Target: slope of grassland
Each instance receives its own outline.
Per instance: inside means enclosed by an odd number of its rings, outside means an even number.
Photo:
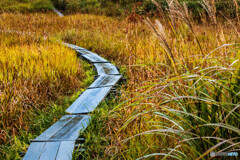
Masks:
[[[15,41],[15,38],[7,38],[10,44],[19,43],[24,46],[33,43],[44,43],[48,40],[50,44],[62,40],[89,49],[114,62],[122,68],[128,78],[128,83],[126,87],[112,105],[97,111],[93,115],[93,122],[88,128],[85,134],[86,140],[86,151],[81,155],[87,159],[135,159],[139,158],[166,159],[194,159],[203,156],[206,160],[209,156],[210,148],[215,151],[224,151],[239,150],[239,124],[239,94],[240,90],[239,71],[239,56],[240,52],[239,45],[239,23],[226,21],[222,22],[216,22],[213,16],[212,22],[205,16],[201,17],[201,24],[195,24],[190,17],[180,17],[184,20],[167,17],[161,17],[159,22],[148,21],[148,25],[141,21],[138,16],[120,20],[103,16],[99,16],[79,14],[59,18],[50,14],[1,14],[1,30],[8,31],[7,35],[17,32],[30,37],[35,34],[39,38],[21,38],[23,35],[18,36],[21,40]]]
[[[0,0],[0,13],[4,12],[25,13],[33,13],[41,11],[47,12],[51,12],[54,7],[56,8],[65,14],[76,13],[87,13],[101,15],[113,16],[117,17],[122,16],[127,16],[130,14],[150,15],[148,16],[158,15],[159,13],[156,6],[152,0]],[[217,9],[227,15],[235,18],[239,15],[239,11],[238,7],[240,3],[238,0],[215,0],[211,2],[215,3]],[[198,2],[204,1],[194,0],[179,0],[180,3],[186,3],[187,8],[192,11],[193,16],[198,19],[205,8]],[[168,7],[168,2],[172,2],[167,0],[156,0],[157,3],[161,4],[163,9],[166,10]]]
[[[53,5],[51,1],[49,0],[1,0],[0,5],[0,12],[26,12],[24,13],[31,12],[44,11],[51,10],[53,7]]]

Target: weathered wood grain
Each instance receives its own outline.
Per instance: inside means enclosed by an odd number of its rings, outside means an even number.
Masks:
[[[89,87],[89,89],[92,88],[96,88],[107,87],[111,86],[116,85],[116,83],[120,80],[122,76],[120,75],[102,75],[98,77]]]
[[[113,74],[120,74],[116,67],[112,64],[110,63],[94,63],[94,65],[97,70],[98,75]]]
[[[34,138],[33,142],[46,141],[74,141],[78,138],[80,129],[81,130],[83,130],[88,126],[89,122],[90,116],[80,115],[67,115],[63,117],[49,128],[39,136],[35,139]]]
[[[24,160],[71,160],[72,158],[72,154],[74,149],[75,143],[74,141],[60,141],[58,142],[32,142],[26,154],[23,159]]]
[[[74,114],[83,114],[92,112],[100,103],[103,99],[107,96],[111,89],[111,87],[104,87],[102,88],[88,89],[72,104],[66,111],[67,113]]]

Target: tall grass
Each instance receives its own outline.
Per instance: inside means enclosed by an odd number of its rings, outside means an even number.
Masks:
[[[2,140],[6,140],[7,133],[10,132],[14,135],[18,131],[25,127],[28,123],[27,117],[28,111],[34,108],[41,109],[50,101],[56,99],[64,93],[68,92],[70,88],[78,87],[78,79],[77,77],[80,71],[75,55],[70,51],[62,47],[55,45],[38,46],[31,43],[31,47],[27,46],[15,46],[8,48],[5,46],[1,46],[0,55],[1,55],[0,62],[0,70],[1,74],[0,78],[1,84],[1,100],[2,104],[1,117],[1,126]]]
[[[149,19],[150,27],[140,20],[144,17],[134,17],[134,22],[130,18],[121,20],[109,17],[79,14],[60,18],[42,14],[35,15],[11,14],[1,14],[1,25],[1,30],[28,32],[25,39],[22,35],[12,37],[5,33],[1,38],[8,41],[9,45],[39,43],[50,41],[48,45],[57,40],[61,40],[87,48],[114,62],[121,67],[128,79],[128,84],[122,93],[113,109],[107,112],[102,111],[98,125],[92,123],[90,127],[95,129],[86,133],[87,141],[86,151],[83,156],[87,159],[141,159],[145,158],[156,159],[195,159],[200,158],[207,159],[211,150],[217,152],[235,150],[239,150],[239,40],[239,24],[229,19],[222,21],[217,20],[217,31],[215,25],[210,25],[208,16],[201,16],[202,23],[197,23],[192,20],[191,14],[188,9],[185,17],[177,18],[174,25],[171,20],[170,14],[166,14],[166,19],[159,19],[156,24],[153,18]],[[89,134],[93,137],[97,137],[96,144]],[[182,15],[181,11],[177,16]],[[185,20],[188,15],[188,22]],[[33,53],[37,52],[33,48]]]
[[[62,40],[50,35],[54,33],[47,30],[49,26],[55,33],[59,31],[48,24],[56,22],[57,16],[54,18],[49,15],[37,15],[1,14],[0,22],[1,26],[0,39],[0,100],[1,104],[0,119],[0,159],[20,159],[17,151],[25,150],[24,146],[29,142],[29,138],[34,138],[43,131],[50,126],[50,124],[58,119],[64,113],[64,109],[71,104],[64,105],[66,100],[65,96],[70,96],[88,83],[83,80],[85,78],[89,79],[83,68],[84,65],[78,60],[74,51],[63,46],[59,42]]]
[[[212,16],[213,23],[209,24],[209,17],[202,17],[203,22],[199,24],[192,20],[191,13],[180,4],[176,2],[183,10],[175,10],[175,16],[183,16],[176,19],[174,28],[172,21],[161,19],[155,24],[153,20],[148,20],[148,28],[143,22],[134,20],[133,22],[110,20],[106,20],[104,27],[99,27],[101,21],[96,19],[88,26],[88,30],[75,31],[71,36],[63,36],[68,41],[89,48],[125,67],[126,74],[128,78],[127,91],[122,90],[121,102],[114,107],[104,122],[109,130],[105,130],[104,126],[99,126],[95,133],[91,131],[91,134],[109,138],[103,138],[102,143],[107,144],[105,149],[96,146],[88,141],[87,152],[83,155],[88,159],[142,159],[146,158],[159,159],[206,159],[210,158],[209,152],[238,151],[240,147],[239,142],[239,67],[239,24],[232,20],[220,21]],[[100,151],[104,155],[97,155]],[[104,131],[99,134],[99,129]],[[154,34],[149,31],[153,30]]]
[[[118,106],[115,112],[120,113],[126,117],[126,119],[118,131],[118,138],[125,134],[127,135],[120,143],[123,152],[128,156],[132,158],[144,159],[148,157],[154,157],[157,159],[190,159],[197,159],[208,158],[211,151],[219,152],[228,151],[238,151],[240,146],[239,141],[240,128],[239,121],[239,58],[240,44],[234,41],[230,44],[224,44],[213,51],[209,50],[210,47],[206,47],[206,39],[202,37],[203,41],[199,42],[199,31],[195,31],[194,27],[188,16],[188,11],[183,9],[184,7],[176,1],[171,1],[171,5],[176,5],[171,7],[169,16],[174,16],[181,19],[170,21],[172,27],[180,22],[180,26],[172,28],[168,34],[173,36],[168,37],[173,44],[171,51],[171,55],[176,59],[175,63],[166,63],[168,69],[160,69],[163,73],[156,81],[149,79],[149,82],[138,89],[139,93],[133,98],[123,104]],[[167,45],[164,30],[161,23],[157,20],[155,25],[149,21],[147,23],[153,29],[165,51],[169,54],[169,48],[163,47]],[[204,34],[210,37],[218,34],[216,28],[222,27],[222,24],[218,24],[215,15],[215,9],[205,2],[207,11],[214,23],[213,30]],[[185,25],[191,31],[190,34],[196,40],[194,44],[187,42],[183,37],[181,27]],[[206,50],[200,49],[193,49],[193,45],[204,46]],[[207,41],[213,45],[215,41]],[[227,35],[222,35],[225,39]],[[126,116],[126,112],[131,113]],[[154,68],[147,66],[152,70]],[[181,52],[182,48],[185,52]],[[202,30],[205,27],[201,26]],[[202,54],[195,54],[200,52]]]

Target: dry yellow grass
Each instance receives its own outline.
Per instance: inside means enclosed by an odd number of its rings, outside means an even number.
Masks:
[[[32,116],[39,110],[44,110],[48,109],[53,101],[60,100],[62,96],[71,94],[82,86],[82,79],[86,76],[83,72],[82,65],[77,58],[75,52],[61,45],[54,40],[50,40],[49,36],[51,32],[47,33],[47,30],[43,31],[45,20],[50,16],[40,18],[36,15],[35,20],[33,17],[33,21],[27,21],[25,16],[2,14],[0,20],[1,25],[0,42],[0,80],[1,110],[0,123],[1,127],[0,136],[1,144],[8,142],[13,143],[13,136],[19,134],[19,131],[23,130],[28,131]],[[27,19],[29,19],[33,15],[29,15]],[[31,25],[35,22],[35,26]]]
[[[199,130],[198,124],[207,125],[201,121],[197,121],[194,116],[201,118],[210,123],[220,123],[223,119],[239,102],[234,102],[238,98],[235,93],[240,91],[233,85],[237,84],[238,74],[234,69],[239,69],[237,61],[240,47],[236,45],[222,47],[212,52],[216,48],[225,44],[232,44],[239,43],[239,24],[231,24],[227,22],[218,22],[218,31],[214,26],[204,22],[198,25],[191,21],[192,26],[181,20],[176,20],[174,31],[169,24],[160,20],[164,27],[155,26],[157,30],[165,33],[166,44],[153,34],[148,26],[143,22],[139,20],[130,21],[131,19],[122,20],[101,16],[79,14],[60,18],[52,15],[42,14],[32,14],[28,15],[20,14],[2,14],[0,18],[1,30],[25,32],[14,35],[4,32],[1,36],[1,43],[4,47],[3,41],[8,40],[8,46],[21,44],[27,48],[26,44],[37,43],[44,43],[51,48],[57,42],[62,40],[94,51],[121,66],[126,73],[129,83],[119,99],[123,102],[116,106],[108,115],[105,131],[98,128],[90,133],[98,135],[100,129],[102,137],[106,137],[107,145],[99,150],[94,146],[101,145],[102,139],[89,144],[89,149],[87,153],[88,158],[116,159],[120,158],[133,159],[152,153],[165,153],[161,155],[155,155],[156,159],[162,158],[172,150],[179,150],[172,155],[184,158],[184,154],[188,154],[190,148],[192,153],[188,156],[193,159],[203,154],[203,151],[210,148],[212,144],[217,144],[220,140],[207,141],[203,144],[200,140],[193,143],[181,143],[188,138],[192,138],[188,131],[197,135],[211,136],[215,128]],[[231,134],[222,134],[226,130],[222,129],[212,136],[223,138],[229,136],[236,137],[237,133]],[[231,125],[237,127],[238,121],[234,118],[240,115],[235,115],[228,122],[232,121]],[[59,55],[66,54],[61,51],[71,52],[60,47],[53,52],[60,51]],[[163,129],[175,129],[178,134],[171,132],[160,132]],[[192,118],[180,113],[176,115],[179,111],[186,111],[193,116]],[[175,60],[174,66],[168,53],[169,49]],[[68,78],[61,63],[60,72],[64,72],[64,78]],[[74,75],[78,72],[75,66],[70,73]],[[192,98],[209,98],[207,102]],[[39,53],[37,47],[32,47],[33,53]],[[217,107],[224,107],[224,110],[213,110]],[[164,48],[167,43],[169,47],[168,51]],[[197,150],[197,145],[201,146],[201,150]],[[182,135],[178,130],[183,130]],[[201,45],[202,52],[198,46]],[[53,58],[54,63],[58,62]],[[217,118],[208,118],[212,116]]]
[[[45,44],[44,46],[41,44],[31,44],[31,46],[24,45],[20,46],[12,46],[8,48],[7,46],[1,46],[0,53],[0,66],[1,96],[2,107],[1,114],[1,120],[2,124],[1,131],[1,140],[7,140],[6,135],[9,131],[13,135],[22,129],[27,130],[28,122],[27,115],[33,110],[42,109],[52,101],[57,99],[64,94],[68,94],[69,91],[73,91],[80,86],[79,77],[82,73],[75,55],[73,52],[63,47],[56,44]]]

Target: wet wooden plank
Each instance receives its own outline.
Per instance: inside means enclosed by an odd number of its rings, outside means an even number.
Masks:
[[[82,57],[86,59],[92,63],[107,63],[108,61],[97,54],[87,50],[84,48],[79,47],[71,44],[65,43],[63,43],[64,45],[69,47],[77,51]]]
[[[28,150],[23,159],[24,160],[38,160],[40,157],[43,149],[45,145],[45,142],[41,143],[31,143]]]
[[[53,135],[59,131],[59,127],[60,128],[68,123],[72,118],[72,116],[68,115],[67,115],[63,117],[48,129],[35,139],[33,141],[47,140]]]
[[[102,75],[98,77],[89,87],[89,89],[91,88],[95,88],[106,87],[116,85],[116,83],[120,80],[122,76],[120,75]]]
[[[75,116],[75,117],[70,120],[72,121],[70,121],[65,125],[56,133],[50,137],[50,140],[76,140],[78,138],[79,132],[81,129],[81,124],[80,126],[78,124],[82,119],[84,117],[79,116]],[[73,137],[72,139],[68,139],[64,137],[68,134],[68,133],[74,136]],[[76,125],[79,126],[80,128],[79,129],[77,128],[74,130],[71,129]]]
[[[75,50],[78,52],[82,55],[87,54],[97,54],[95,53],[94,53],[88,50]]]
[[[63,117],[49,128],[39,136],[35,139],[34,138],[33,142],[48,141],[48,142],[53,141],[74,141],[78,138],[79,134],[79,131],[82,130],[82,131],[88,126],[89,122],[90,116],[84,115],[67,115]]]
[[[62,141],[59,148],[58,154],[56,158],[56,160],[71,160],[72,158],[72,154],[74,149],[75,143],[72,141]]]
[[[74,149],[75,143],[74,141],[59,141],[57,142],[32,142],[23,160],[71,160],[72,158],[72,154]]]
[[[55,160],[55,159],[57,155],[60,144],[60,142],[46,142],[41,154],[40,158],[38,159],[41,160]]]
[[[66,46],[75,50],[86,50],[86,49],[78,46],[66,43],[62,42],[62,44]]]
[[[107,60],[96,54],[91,52],[92,53],[84,54],[80,55],[85,59],[89,61],[91,62],[89,63],[109,63]]]
[[[97,70],[98,75],[111,74],[120,74],[116,67],[112,64],[110,63],[94,63],[94,65]]]
[[[102,88],[88,89],[70,106],[66,111],[67,113],[74,114],[80,114],[89,113],[93,111],[100,103],[103,99],[107,96],[111,89],[111,87],[106,87]]]
[[[81,58],[83,54],[92,54],[90,53],[94,54],[96,54],[87,50],[76,50],[77,54],[77,56],[81,56]]]

